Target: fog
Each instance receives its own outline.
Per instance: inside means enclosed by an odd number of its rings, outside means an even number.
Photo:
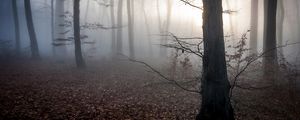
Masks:
[[[108,69],[107,74],[111,77],[121,75],[119,79],[128,79],[122,75],[128,72],[131,77],[135,75],[139,77],[133,79],[162,79],[165,77],[160,74],[166,74],[173,79],[191,79],[183,77],[190,77],[197,78],[202,75],[202,59],[200,56],[204,53],[203,38],[203,4],[201,0],[131,0],[131,8],[128,8],[127,0],[123,0],[122,9],[120,10],[119,0],[113,0],[113,5],[111,0],[80,0],[80,36],[83,58],[87,65],[87,69],[91,71],[96,71],[103,66]],[[251,38],[253,17],[251,11],[253,4],[251,0],[222,0],[223,14],[223,24],[226,62],[235,68],[227,67],[230,82],[235,84],[234,78],[240,77],[239,75],[231,75],[234,73],[244,72],[242,66],[248,67],[247,59],[252,55],[251,51],[255,50],[250,45],[252,39],[257,40],[257,53],[254,54],[259,56],[249,71],[245,70],[247,74],[241,77],[247,84],[255,84],[263,78],[261,66],[263,62],[265,29],[264,17],[265,13],[264,4],[264,0],[258,0],[257,18],[257,38]],[[49,71],[75,67],[75,50],[73,14],[74,0],[40,0],[31,0],[31,5],[33,22],[37,39],[38,46],[41,57],[41,61],[37,61],[37,65],[42,64],[41,70]],[[296,0],[278,0],[277,6],[276,31],[276,48],[279,66],[283,66],[298,73],[300,64],[299,60],[300,54],[300,11],[299,7],[300,1]],[[5,65],[7,61],[18,61],[15,65],[21,64],[18,60],[30,61],[31,51],[31,43],[27,24],[24,4],[24,0],[17,0],[17,7],[20,38],[20,55],[16,54],[17,42],[13,11],[12,0],[1,0],[0,9],[0,63]],[[184,40],[184,45],[200,53],[194,53],[176,43],[176,38]],[[111,61],[124,61],[129,62],[114,68],[115,63]],[[17,70],[27,71],[27,66],[19,68],[11,66],[6,66],[6,68],[13,68]],[[89,77],[83,77],[84,80],[94,75],[80,71],[78,74]],[[299,88],[299,77],[295,76],[293,85]],[[237,60],[229,58],[237,54],[242,56]],[[151,73],[140,73],[142,76],[136,75],[142,71],[146,71],[150,68]],[[46,63],[51,61],[48,69],[42,69]],[[238,90],[237,96],[248,94]],[[190,101],[193,105],[197,106],[193,100],[197,98],[193,96]],[[280,74],[285,75],[290,72],[284,70]],[[199,111],[195,108],[197,111],[188,115],[194,116]],[[61,73],[73,75],[72,70],[66,70],[71,73]],[[28,71],[39,71],[29,67]],[[129,84],[139,84],[139,80]],[[34,66],[36,61],[27,64]],[[120,11],[122,16],[121,22],[119,22],[120,18]],[[195,83],[191,86],[199,85],[201,83]],[[185,68],[188,63],[191,68]],[[251,77],[256,80],[250,82]],[[52,63],[55,67],[50,69]],[[130,11],[132,17],[128,17]],[[99,77],[103,81],[105,77]],[[6,79],[5,74],[1,77]],[[196,44],[197,47],[190,47]],[[131,40],[130,32],[133,36]],[[129,30],[132,25],[132,31]],[[158,73],[158,76],[152,76]],[[248,116],[243,118],[252,118]],[[251,73],[254,71],[258,73]]]

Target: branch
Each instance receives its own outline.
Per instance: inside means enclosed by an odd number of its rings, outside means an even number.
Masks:
[[[299,44],[300,42],[297,42],[293,43],[289,43],[291,44],[286,43],[285,45],[281,45],[274,48],[268,50],[264,52],[250,60],[249,61],[242,70],[238,72],[238,73],[234,78],[234,82],[231,88],[230,97],[231,99],[233,91],[233,90],[236,86],[237,88],[237,82],[239,77],[249,66],[260,58],[264,56],[266,54],[273,51],[279,49],[277,48],[281,48],[293,45]],[[254,89],[254,87],[251,88]],[[242,88],[241,86],[240,88]]]
[[[134,62],[141,64],[145,66],[161,77],[171,83],[172,83],[178,87],[186,91],[196,93],[201,94],[201,92],[196,90],[191,90],[187,88],[186,88],[181,85],[176,81],[172,79],[170,79],[154,68],[150,65],[142,61],[135,60],[130,58],[126,56],[129,61]]]

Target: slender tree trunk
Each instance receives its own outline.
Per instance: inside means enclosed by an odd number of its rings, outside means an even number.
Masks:
[[[54,32],[55,38],[54,42],[56,45],[54,50],[55,52],[56,57],[58,57],[60,59],[64,58],[67,54],[67,50],[66,45],[65,45],[67,41],[66,36],[67,33],[65,33],[65,5],[65,1],[63,0],[56,0],[55,5],[55,11]]]
[[[52,43],[54,43],[55,39],[55,34],[53,33],[55,33],[54,29],[55,29],[54,25],[55,23],[54,18],[55,20],[54,15],[54,5],[55,1],[53,0],[51,0],[51,38],[52,36],[51,40],[52,38]],[[55,55],[55,48],[53,44],[52,49],[53,55]]]
[[[83,68],[85,67],[85,63],[83,59],[81,47],[80,32],[80,0],[74,0],[74,6],[73,10],[74,8],[73,14],[74,12],[74,32],[75,48],[75,53],[76,63],[78,68]]]
[[[128,23],[128,31],[129,47],[129,54],[131,55],[128,55],[132,58],[135,58],[134,38],[134,24],[133,22],[134,18],[132,14],[135,11],[133,10],[132,9],[133,6],[132,2],[134,1],[130,0],[127,0],[127,7]]]
[[[142,0],[141,6],[143,13],[143,14],[145,21],[147,35],[147,39],[149,47],[148,51],[150,54],[151,57],[153,54],[152,47],[152,43],[150,38],[151,32],[150,34],[150,29],[148,21],[147,14],[145,8],[145,4],[144,0]]]
[[[116,53],[116,33],[115,26],[116,28],[115,23],[115,9],[114,9],[115,7],[114,0],[110,0],[110,3],[111,7],[110,5],[111,18],[111,22],[113,29],[111,29],[111,41],[112,39],[111,43],[112,47],[111,45],[112,54],[115,55]]]
[[[277,45],[276,38],[276,16],[277,4],[277,0],[265,0],[264,3],[264,14],[265,12],[264,19],[264,44],[263,51],[266,53],[263,58],[264,71],[264,75],[265,77],[269,77],[273,76],[272,74],[277,71],[278,62],[277,59],[277,49],[275,49]]]
[[[117,44],[116,42],[117,46],[117,52],[118,54],[122,54],[123,52],[123,38],[122,40],[123,34],[123,22],[122,24],[123,20],[123,0],[119,0],[118,7],[118,14],[117,18],[118,16],[117,25],[118,23],[117,28],[118,26],[117,35]]]
[[[31,52],[33,60],[34,59],[40,59],[39,49],[38,46],[35,30],[33,22],[31,7],[31,1],[29,0],[24,0],[25,7],[25,11],[27,24],[30,40]]]
[[[20,47],[20,35],[19,20],[18,13],[17,4],[17,0],[12,0],[12,4],[13,12],[14,19],[15,35],[15,42],[16,42],[15,44],[16,54],[19,56],[21,52]]]
[[[234,120],[233,109],[231,105],[229,96],[230,86],[227,75],[227,71],[225,58],[224,35],[223,31],[222,0],[203,0],[203,28],[204,46],[203,69],[202,92],[202,101],[201,108],[200,112],[197,117],[197,120]]]
[[[258,0],[252,0],[251,3],[251,26],[250,41],[250,54],[257,54],[257,40],[258,42],[257,37],[258,39],[257,34],[258,34],[257,30],[258,28],[257,29],[258,25]]]
[[[280,0],[278,2],[278,13],[277,13],[279,20],[278,18],[277,29],[278,30],[277,33],[278,45],[283,45],[283,27],[285,16],[285,12],[283,2],[284,1]],[[283,59],[284,57],[283,53],[283,49],[281,48],[279,48],[279,53],[280,59]]]

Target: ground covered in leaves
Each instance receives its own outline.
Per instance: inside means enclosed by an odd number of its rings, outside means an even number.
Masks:
[[[195,93],[191,93],[183,90],[171,84],[166,84],[166,82],[143,66],[127,61],[113,61],[109,60],[93,61],[88,61],[88,67],[84,70],[77,70],[72,62],[56,62],[52,60],[33,61],[29,60],[13,60],[0,63],[0,119],[97,119],[104,120],[143,119],[151,120],[164,119],[194,120],[199,108],[201,96]],[[299,99],[296,94],[292,99],[288,94],[287,90],[282,90],[283,88],[277,91],[272,89],[253,90],[241,89],[237,88],[234,92],[233,97],[233,105],[235,109],[236,119],[243,120],[296,120],[300,118],[299,111]]]

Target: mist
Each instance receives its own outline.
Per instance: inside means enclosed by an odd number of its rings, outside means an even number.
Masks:
[[[299,119],[300,83],[299,77],[300,37],[300,1],[293,0],[167,0],[2,0],[0,6],[0,119],[198,119],[216,120],[249,119]]]

